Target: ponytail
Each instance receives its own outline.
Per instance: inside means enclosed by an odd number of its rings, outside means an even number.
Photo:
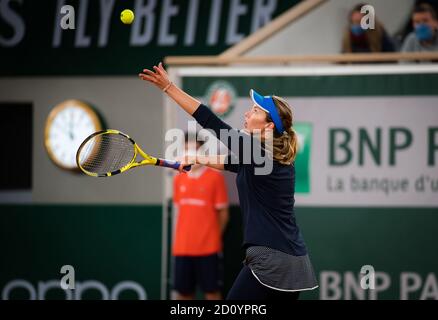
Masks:
[[[282,164],[289,165],[295,161],[298,145],[298,137],[295,131],[292,126],[293,119],[292,115],[292,111],[287,102],[283,99],[273,95],[273,99],[279,113],[285,131],[282,135],[276,131],[274,132],[273,141],[273,159],[277,161]],[[270,119],[267,120],[271,121]]]

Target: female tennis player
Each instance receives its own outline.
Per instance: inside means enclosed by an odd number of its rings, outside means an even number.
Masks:
[[[240,140],[237,152],[232,148],[233,153],[217,157],[197,157],[194,161],[217,169],[226,170],[237,173],[236,181],[243,218],[244,232],[243,245],[246,251],[246,257],[242,268],[227,296],[227,300],[262,300],[279,299],[294,300],[298,299],[300,291],[316,289],[318,285],[303,238],[295,220],[294,207],[295,173],[294,160],[297,149],[297,136],[292,127],[292,111],[285,100],[275,96],[262,96],[251,89],[250,94],[254,104],[245,114],[244,125],[245,129],[239,130],[233,129],[216,116],[210,109],[171,82],[161,62],[151,70],[145,69],[139,74],[140,78],[153,84],[162,90],[203,127],[214,131],[219,139],[221,130],[227,130],[231,133],[221,141],[231,149],[229,142],[230,138],[236,137]],[[261,165],[254,157],[260,150],[262,154],[268,155],[272,161],[272,170],[266,174],[256,174]],[[248,156],[246,147],[249,143],[252,155]],[[265,146],[272,137],[272,145],[270,149]]]

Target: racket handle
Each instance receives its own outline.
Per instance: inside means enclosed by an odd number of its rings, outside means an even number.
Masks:
[[[160,166],[171,168],[178,170],[179,170],[181,163],[177,161],[173,161],[164,159],[159,159],[158,163],[156,163]],[[191,169],[191,165],[188,165],[182,168],[185,171],[190,171]]]

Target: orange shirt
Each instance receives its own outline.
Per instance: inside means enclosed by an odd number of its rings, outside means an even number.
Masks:
[[[186,255],[191,256],[208,255],[222,251],[221,231],[218,218],[217,209],[228,207],[228,200],[225,179],[221,173],[213,169],[206,167],[201,167],[198,171],[193,174],[189,173],[178,174],[174,180],[174,202],[178,209],[178,214],[173,247],[173,255],[177,256]]]

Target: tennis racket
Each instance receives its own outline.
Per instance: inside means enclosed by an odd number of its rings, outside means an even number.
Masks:
[[[115,175],[135,167],[147,165],[152,165],[166,167],[175,169],[179,169],[181,163],[176,161],[167,160],[153,157],[147,154],[136,144],[134,140],[127,135],[119,131],[109,129],[96,132],[87,137],[82,143],[78,149],[76,156],[76,161],[79,168],[85,173],[90,176],[97,177],[107,177]],[[191,167],[190,165],[183,168],[184,171],[190,171]],[[145,159],[137,161],[138,154]]]

